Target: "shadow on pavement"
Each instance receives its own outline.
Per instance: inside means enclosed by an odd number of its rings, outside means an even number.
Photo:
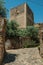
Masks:
[[[9,63],[15,61],[16,57],[17,56],[19,55],[7,53],[4,59],[4,64]]]

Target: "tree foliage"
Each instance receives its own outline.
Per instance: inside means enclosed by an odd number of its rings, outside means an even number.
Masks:
[[[30,36],[32,38],[36,38],[38,35],[38,29],[36,27],[32,26],[28,26],[26,29],[27,33],[27,36]]]
[[[17,36],[22,37],[26,37],[26,33],[27,35],[26,30],[27,29],[18,29],[17,32]]]
[[[0,0],[0,16],[5,17],[7,16],[7,10],[5,6],[5,1],[4,0]]]
[[[37,40],[38,38],[38,29],[33,26],[29,26],[25,29],[18,29],[18,25],[15,20],[13,21],[7,22],[6,29],[6,33],[7,37],[11,38],[12,37],[17,37],[15,36],[20,37],[22,38],[23,37],[29,37],[33,40]]]
[[[17,21],[9,21],[11,22],[7,21],[6,26],[6,37],[11,38],[16,36],[17,29],[18,25],[16,22]]]
[[[38,29],[33,26],[29,26],[25,29],[18,29],[17,34],[19,36],[23,37],[27,36],[33,38],[37,37],[38,33]]]

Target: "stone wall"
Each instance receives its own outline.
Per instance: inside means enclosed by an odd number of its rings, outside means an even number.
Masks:
[[[2,63],[5,51],[4,39],[5,39],[2,33],[3,32],[0,32],[0,65],[1,65],[1,63]]]
[[[6,51],[8,49],[16,49],[21,48],[20,45],[20,41],[17,37],[16,39],[14,38],[10,39],[6,39],[5,46]]]
[[[19,24],[19,28],[26,28],[28,26],[32,26],[34,23],[34,19],[33,12],[32,11],[26,3],[25,3],[21,5],[11,9],[10,12],[10,20],[17,20],[15,21]]]
[[[40,32],[40,54],[42,58],[43,56],[43,32]]]
[[[5,54],[5,28],[6,22],[5,24],[6,20],[4,18],[0,17],[0,65],[1,65]]]
[[[9,39],[7,39],[5,43],[5,48],[8,49],[16,49],[23,48],[25,41],[26,43],[29,42],[30,38],[28,37],[22,37],[24,38],[18,37],[20,38],[17,38],[13,39],[15,38]]]

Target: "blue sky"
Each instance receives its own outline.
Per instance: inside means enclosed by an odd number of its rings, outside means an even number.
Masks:
[[[9,11],[10,12],[10,9],[19,5],[25,3],[23,2],[27,2],[30,7],[32,10],[34,14],[34,22],[37,23],[41,23],[39,22],[43,23],[43,0],[5,0],[6,4],[6,7]],[[10,17],[10,13],[9,12],[8,15],[8,19]]]

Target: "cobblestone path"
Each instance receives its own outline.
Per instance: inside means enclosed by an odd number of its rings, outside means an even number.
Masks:
[[[42,60],[39,54],[38,48],[37,47],[35,48],[27,48],[21,49],[11,50],[7,50],[7,54],[4,61],[4,65],[43,65],[43,58]]]

